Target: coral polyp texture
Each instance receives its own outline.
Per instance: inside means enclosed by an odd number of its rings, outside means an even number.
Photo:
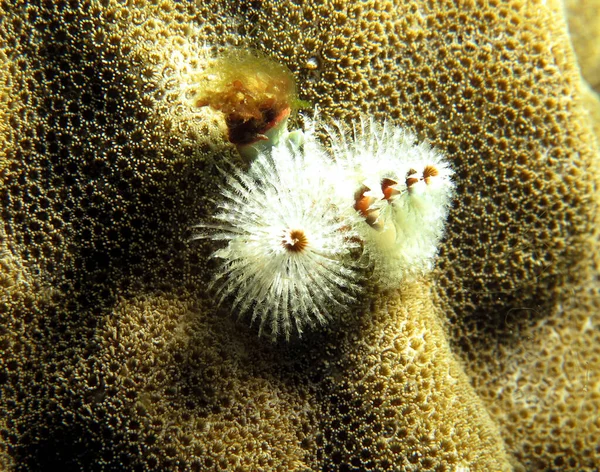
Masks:
[[[600,10],[600,2],[597,0],[565,0],[566,15],[568,20],[568,24],[574,49],[577,56],[583,77],[597,94],[600,92],[600,16],[598,13]]]
[[[600,328],[598,201],[598,150],[561,4],[554,0],[455,0],[261,2],[138,0],[133,4],[111,0],[7,1],[0,3],[0,393],[0,469],[11,471],[68,470],[460,471],[592,471],[600,469]],[[452,173],[453,196],[432,272],[385,290],[367,275],[353,303],[336,311],[333,320],[296,341],[270,343],[216,301],[209,282],[223,259],[210,257],[219,243],[206,238],[189,242],[191,226],[217,215],[225,161],[249,171],[228,135],[224,111],[193,104],[195,78],[231,48],[255,50],[290,70],[300,96],[317,108],[324,123],[340,122],[349,129],[360,115],[407,130],[442,154]],[[399,184],[423,189],[432,173],[425,164],[413,173],[391,177],[369,189],[392,199]],[[377,234],[377,216],[361,196],[350,193],[350,207],[365,228]],[[299,250],[309,248],[294,227],[280,241]],[[317,140],[330,150],[333,142],[324,131]],[[291,115],[288,129],[299,127]],[[377,203],[389,211],[389,199]]]
[[[322,153],[305,157],[299,146],[287,139],[267,153],[260,154],[247,173],[240,170],[226,176],[227,186],[222,189],[215,225],[198,225],[204,232],[194,236],[226,241],[227,246],[215,252],[214,256],[224,261],[216,275],[216,283],[222,299],[230,295],[233,299],[232,310],[242,313],[252,310],[252,321],[259,319],[259,333],[266,326],[274,338],[282,333],[288,340],[292,331],[302,334],[306,325],[325,324],[334,310],[345,309],[355,301],[353,294],[358,288],[355,282],[358,278],[356,250],[360,254],[358,234],[351,224],[352,208],[343,206],[344,200],[335,198],[327,172],[328,158]],[[319,159],[324,167],[318,167]]]

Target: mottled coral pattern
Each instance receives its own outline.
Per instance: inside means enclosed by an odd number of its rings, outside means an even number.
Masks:
[[[596,92],[600,93],[600,2],[597,0],[565,0],[564,4],[568,21],[568,25],[572,43],[581,69],[581,73],[583,77]]]
[[[445,0],[288,2],[246,1],[91,1],[62,1],[0,3],[0,217],[0,465],[5,470],[356,470],[483,471],[520,470],[597,470],[600,466],[600,352],[597,209],[598,149],[583,99],[579,72],[558,1]],[[367,283],[359,302],[324,329],[295,342],[271,343],[256,336],[258,328],[237,321],[225,304],[218,308],[207,286],[216,266],[211,241],[189,242],[191,226],[213,214],[222,176],[215,167],[225,160],[244,166],[217,110],[189,108],[186,87],[208,59],[234,46],[257,49],[292,70],[300,98],[319,108],[322,117],[349,123],[362,114],[406,128],[444,153],[454,171],[456,193],[432,276],[385,291]]]

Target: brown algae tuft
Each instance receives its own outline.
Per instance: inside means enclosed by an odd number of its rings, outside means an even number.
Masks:
[[[192,105],[199,108],[208,107],[224,114],[227,128],[229,141],[238,146],[241,154],[252,158],[264,147],[269,147],[277,143],[281,134],[285,132],[288,118],[298,107],[301,102],[297,96],[295,80],[290,70],[285,66],[253,50],[232,49],[212,61],[198,79]]]

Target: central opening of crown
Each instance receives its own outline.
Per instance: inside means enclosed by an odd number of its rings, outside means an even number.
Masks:
[[[297,229],[290,230],[285,230],[282,241],[282,246],[287,250],[291,252],[301,252],[306,248],[308,244],[308,240],[306,235],[303,230]]]

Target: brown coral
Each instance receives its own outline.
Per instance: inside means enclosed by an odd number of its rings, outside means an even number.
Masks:
[[[597,150],[581,101],[580,81],[557,5],[551,2],[443,1],[298,3],[294,2],[137,2],[137,9],[105,1],[4,3],[0,6],[0,44],[2,48],[1,157],[2,247],[0,309],[1,464],[19,470],[40,470],[58,464],[67,469],[160,470],[436,470],[581,469],[599,468],[598,379],[599,371],[597,224]],[[202,66],[204,44],[220,51],[230,46],[253,47],[286,65],[295,75],[301,97],[318,105],[322,115],[349,121],[364,112],[408,127],[446,153],[456,173],[457,197],[433,279],[381,294],[373,286],[361,309],[298,343],[267,345],[212,303],[205,289],[211,267],[209,244],[188,245],[188,228],[211,211],[210,198],[216,191],[215,159],[237,159],[234,147],[224,139],[222,117],[187,107],[180,84]]]
[[[581,70],[582,76],[598,94],[600,91],[600,2],[597,0],[565,0],[565,6],[571,39]]]

